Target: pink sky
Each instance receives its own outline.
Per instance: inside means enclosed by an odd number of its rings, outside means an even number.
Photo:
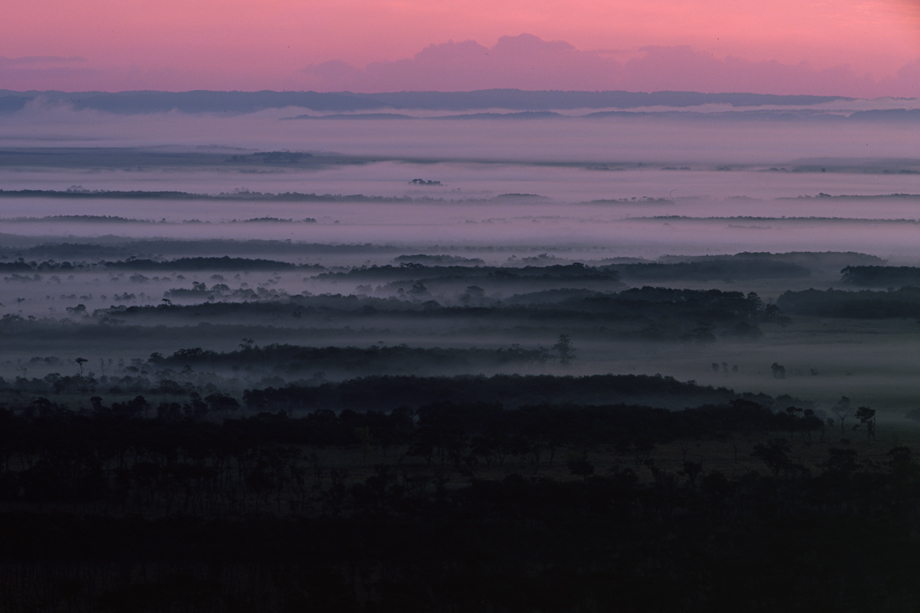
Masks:
[[[91,0],[5,0],[0,21],[0,89],[123,90],[134,89],[343,90],[365,91],[424,90],[461,90],[500,87],[531,89],[594,89],[734,91],[829,94],[871,97],[886,95],[920,97],[920,0],[743,0],[463,0]]]

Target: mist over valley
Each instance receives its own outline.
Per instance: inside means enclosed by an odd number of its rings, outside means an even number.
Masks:
[[[71,603],[69,610],[177,609],[194,600],[204,610],[299,610],[460,610],[539,610],[519,603],[522,593],[555,610],[715,610],[742,594],[748,610],[768,598],[786,611],[818,606],[812,579],[843,602],[882,602],[919,602],[918,585],[885,555],[862,555],[865,542],[914,561],[920,474],[912,449],[920,448],[920,156],[917,100],[725,94],[489,91],[484,92],[371,94],[0,92],[0,507],[10,579],[35,585],[35,597],[0,596],[0,609],[25,612],[27,603]],[[89,580],[80,573],[121,559],[130,573]],[[51,522],[76,544],[65,551],[54,545]],[[54,580],[33,579],[41,562]],[[96,536],[103,517],[110,537]]]

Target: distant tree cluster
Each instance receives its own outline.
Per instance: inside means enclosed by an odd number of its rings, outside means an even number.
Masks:
[[[0,272],[75,272],[85,270],[173,271],[210,271],[214,270],[239,272],[248,270],[279,271],[299,270],[306,271],[325,271],[323,266],[310,264],[306,265],[298,265],[283,261],[223,256],[224,257],[187,257],[170,260],[131,257],[119,261],[75,262],[47,260],[42,262],[26,261],[21,257],[13,262],[0,262]]]
[[[257,163],[276,164],[280,163],[289,164],[296,164],[304,160],[309,160],[314,155],[304,152],[274,151],[269,152],[258,152],[246,155],[231,155],[226,161],[233,163]]]
[[[659,282],[664,281],[687,280],[706,281],[715,280],[719,281],[727,279],[736,280],[786,278],[801,278],[810,276],[811,271],[801,264],[763,259],[748,259],[735,258],[731,259],[714,259],[701,261],[670,263],[641,263],[610,265],[627,280],[636,279]]]
[[[544,280],[548,279],[581,280],[599,280],[611,282],[619,282],[619,272],[608,267],[599,267],[587,266],[581,263],[515,267],[502,266],[434,265],[412,261],[402,261],[399,266],[381,265],[355,268],[346,272],[329,272],[318,275],[317,279],[328,280],[354,279],[363,281],[387,279],[396,277],[430,282],[435,279],[457,281],[467,278],[485,278],[492,277],[507,281],[521,279]]]
[[[495,375],[490,377],[481,376],[429,377],[403,376],[372,376],[338,382],[325,382],[319,385],[290,384],[285,386],[246,390],[243,395],[246,405],[253,411],[282,411],[311,410],[318,407],[360,410],[370,408],[387,410],[398,405],[417,407],[434,401],[464,403],[489,402],[501,397],[503,404],[513,407],[551,402],[566,402],[602,405],[614,402],[633,402],[668,408],[681,408],[709,403],[727,402],[741,397],[728,389],[708,387],[678,381],[671,377],[632,375],[555,376],[547,375]]]
[[[416,280],[408,289],[388,298],[350,295],[309,295],[287,296],[282,290],[265,288],[232,290],[222,282],[211,287],[196,281],[191,289],[171,289],[164,296],[170,301],[181,299],[208,302],[192,305],[162,304],[158,306],[120,306],[97,310],[93,316],[127,322],[143,320],[149,322],[205,321],[212,324],[232,321],[266,319],[274,322],[280,319],[336,319],[340,321],[376,319],[411,318],[414,322],[475,319],[480,322],[491,320],[504,325],[508,322],[540,322],[544,326],[552,322],[554,326],[583,325],[589,323],[612,326],[608,334],[627,339],[694,342],[711,342],[720,338],[752,341],[762,337],[761,323],[788,324],[791,320],[775,304],[765,304],[755,293],[725,292],[718,290],[685,290],[645,287],[611,293],[563,289],[516,295],[503,300],[487,297],[482,287],[470,286],[455,298],[456,304],[442,304],[432,298],[426,285]]]
[[[920,267],[898,266],[847,266],[840,271],[843,283],[868,287],[903,287],[907,286],[920,287]]]
[[[511,364],[546,363],[550,358],[550,352],[545,348],[526,349],[516,345],[507,348],[487,349],[414,348],[405,346],[372,346],[367,348],[347,347],[308,347],[280,344],[258,347],[247,343],[235,351],[217,352],[195,348],[179,350],[169,357],[151,356],[150,363],[156,367],[233,368],[240,368],[255,364],[282,373],[293,374],[329,370],[366,374],[380,372],[417,372],[451,368],[455,369],[492,368]]]
[[[906,287],[893,291],[880,291],[864,290],[858,291],[830,290],[806,290],[797,292],[787,291],[778,297],[777,304],[783,311],[794,314],[829,317],[868,319],[920,317],[920,287]]]

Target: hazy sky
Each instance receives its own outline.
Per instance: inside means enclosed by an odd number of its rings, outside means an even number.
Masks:
[[[568,0],[173,0],[5,0],[0,21],[0,88],[83,90],[168,89],[294,89],[380,91],[407,89],[456,90],[491,87],[518,87],[528,89],[695,89],[703,91],[760,91],[764,92],[920,96],[920,0]]]

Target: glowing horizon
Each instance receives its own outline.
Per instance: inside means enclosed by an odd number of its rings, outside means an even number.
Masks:
[[[0,23],[0,89],[60,89],[66,91],[160,89],[304,90],[332,91],[350,84],[359,91],[395,91],[408,85],[414,89],[459,90],[476,86],[475,70],[491,70],[498,74],[530,69],[539,77],[525,83],[525,89],[566,89],[575,83],[586,89],[661,87],[666,89],[728,89],[737,75],[751,75],[758,93],[788,93],[788,81],[809,86],[817,79],[827,95],[920,96],[920,4],[914,0],[844,0],[841,3],[793,2],[792,0],[735,3],[727,0],[578,0],[563,7],[547,0],[473,0],[459,5],[443,0],[165,0],[155,4],[135,0],[89,0],[80,4],[60,0],[11,0]],[[501,66],[482,64],[457,73],[472,57],[447,51],[487,54],[507,50],[507,41],[541,41],[543,45],[512,49]],[[421,60],[437,60],[456,74],[456,81],[437,79],[438,61],[424,67]],[[645,62],[646,80],[624,77],[631,62]],[[678,74],[669,76],[669,66],[679,65]],[[658,50],[668,50],[656,65]]]

